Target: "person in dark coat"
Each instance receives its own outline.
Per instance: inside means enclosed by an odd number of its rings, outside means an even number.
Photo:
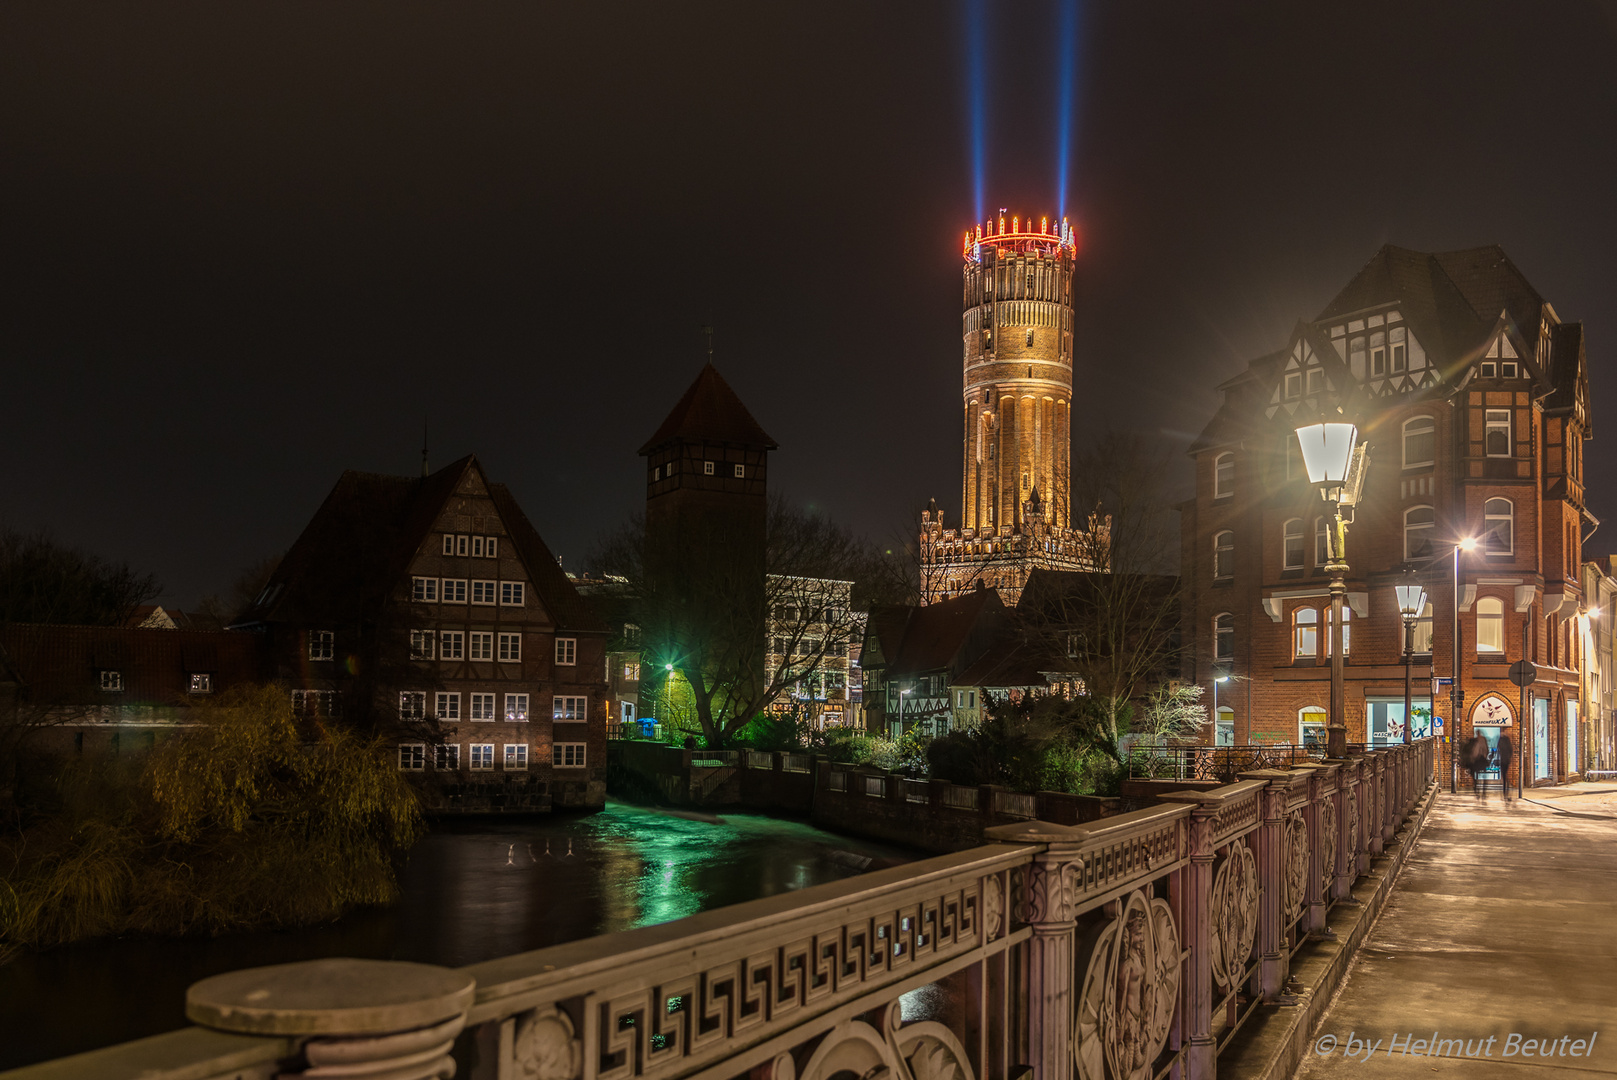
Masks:
[[[1513,758],[1513,744],[1508,732],[1502,732],[1499,738],[1496,751],[1496,758],[1501,776],[1502,790],[1504,798],[1508,803],[1510,796],[1510,768]]]
[[[1482,773],[1488,768],[1489,750],[1486,738],[1480,734],[1472,737],[1465,745],[1465,749],[1460,762],[1471,773],[1474,795],[1480,799],[1485,797],[1480,778]]]

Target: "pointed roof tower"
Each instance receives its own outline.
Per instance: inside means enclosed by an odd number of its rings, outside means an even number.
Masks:
[[[778,445],[763,429],[714,366],[709,361],[657,430],[638,452],[642,457],[673,441],[700,441],[766,450],[778,449]]]

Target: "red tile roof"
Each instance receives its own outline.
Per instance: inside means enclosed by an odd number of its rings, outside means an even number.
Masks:
[[[0,625],[0,649],[10,670],[14,673],[25,700],[48,708],[75,704],[172,705],[197,699],[190,691],[191,674],[211,674],[214,694],[263,678],[259,634],[237,631],[200,631],[12,623]],[[122,692],[101,691],[101,671],[118,671],[122,681]]]

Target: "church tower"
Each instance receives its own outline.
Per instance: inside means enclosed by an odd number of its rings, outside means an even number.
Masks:
[[[924,599],[931,603],[980,587],[997,587],[1006,603],[1014,605],[1033,568],[1092,569],[1104,563],[1104,523],[1093,522],[1089,533],[1076,532],[1071,499],[1070,466],[1076,236],[1069,223],[1002,215],[966,234],[963,251],[963,429],[961,529],[944,530],[941,512],[932,509],[923,515],[921,587]]]

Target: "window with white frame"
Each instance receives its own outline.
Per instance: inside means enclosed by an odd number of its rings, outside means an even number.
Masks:
[[[426,693],[421,691],[405,691],[400,693],[399,702],[399,713],[402,720],[420,720],[424,718],[426,703]]]
[[[1286,521],[1283,527],[1283,570],[1303,569],[1304,557],[1303,518],[1294,518]]]
[[[435,769],[442,771],[458,771],[460,764],[460,746],[456,744],[448,744],[435,746]]]
[[[635,721],[636,707],[634,703],[626,701],[620,701],[620,720],[624,723],[631,723]]]
[[[1494,597],[1484,597],[1475,601],[1477,653],[1504,653],[1504,614],[1502,601]]]
[[[1284,391],[1286,399],[1292,399],[1302,396],[1302,377],[1301,372],[1293,371],[1286,373],[1284,381]]]
[[[415,660],[432,660],[435,654],[434,650],[435,634],[433,630],[411,630],[410,635],[410,659]]]
[[[1404,511],[1404,556],[1405,560],[1428,559],[1433,555],[1433,539],[1435,532],[1435,510],[1429,506],[1417,506]]]
[[[580,768],[586,765],[586,743],[579,743],[555,743],[553,749],[553,766],[564,768]]]
[[[1233,577],[1234,561],[1234,531],[1225,530],[1216,533],[1213,539],[1214,551],[1214,578],[1225,579]]]
[[[1218,454],[1214,461],[1214,485],[1213,498],[1221,498],[1231,496],[1234,492],[1234,474],[1235,464],[1233,451]]]
[[[492,721],[496,719],[495,713],[496,699],[495,693],[470,693],[470,720],[475,721]]]
[[[101,691],[110,692],[119,692],[124,689],[121,671],[103,669],[99,674],[99,683]]]
[[[444,534],[442,538],[443,542],[442,547],[442,554],[446,556],[454,556],[456,548],[456,539],[454,534]]]
[[[447,603],[459,603],[463,604],[467,602],[467,579],[442,579],[442,602]]]
[[[1214,659],[1225,664],[1233,659],[1234,647],[1234,617],[1232,613],[1226,612],[1216,616],[1214,620]]]
[[[623,676],[626,681],[639,681],[641,674],[640,662],[636,661],[625,662]]]
[[[1318,653],[1318,632],[1319,614],[1316,609],[1309,607],[1299,607],[1293,613],[1293,655],[1297,658],[1315,658]]]
[[[308,717],[335,717],[340,715],[340,692],[335,690],[321,690],[295,689],[290,692],[293,711],[296,715]]]
[[[412,577],[412,601],[424,603],[436,602],[438,594],[438,579],[427,577]]]
[[[308,659],[315,661],[328,661],[334,658],[334,632],[327,630],[314,630],[309,632],[308,645]]]
[[[529,746],[525,743],[506,743],[504,747],[504,771],[526,771],[528,767],[528,754]]]
[[[511,606],[520,607],[525,605],[525,583],[520,581],[501,581],[500,586],[500,602],[502,606]]]
[[[1436,436],[1435,418],[1429,416],[1417,416],[1406,421],[1402,426],[1402,458],[1403,468],[1432,466],[1435,462]]]
[[[1322,748],[1327,744],[1328,712],[1316,706],[1303,708],[1299,713],[1299,741],[1303,746]]]
[[[505,698],[505,719],[510,722],[526,722],[529,718],[529,707],[530,695],[526,693],[506,693]]]
[[[520,662],[522,637],[520,633],[499,633],[498,638],[498,659],[502,662]]]
[[[212,673],[191,673],[189,681],[189,692],[193,694],[208,694],[213,692]]]
[[[1484,449],[1487,457],[1512,457],[1510,411],[1503,409],[1498,410],[1490,409],[1485,411]]]
[[[576,665],[576,651],[577,643],[575,638],[556,638],[555,643],[555,663],[559,665]]]
[[[745,470],[743,464],[734,464],[734,478],[744,478],[745,474]]]
[[[497,582],[490,580],[478,580],[474,579],[470,583],[471,588],[470,601],[472,605],[495,605],[497,596]]]
[[[482,536],[473,536],[471,539],[471,556],[478,558],[484,557],[485,542],[486,538]]]
[[[1507,498],[1493,498],[1485,501],[1484,532],[1481,540],[1483,548],[1488,555],[1509,555],[1513,553],[1513,503]]]
[[[1391,353],[1391,371],[1395,374],[1404,372],[1407,368],[1407,354],[1406,327],[1397,327],[1389,331],[1389,338]]]
[[[1317,394],[1324,391],[1326,382],[1322,368],[1316,366],[1308,369],[1306,373],[1307,389],[1308,394]]]
[[[405,771],[421,771],[425,769],[426,751],[426,744],[418,743],[399,745],[399,769]]]
[[[584,722],[587,718],[587,696],[554,696],[553,701],[553,720],[567,722]]]
[[[441,658],[445,660],[461,660],[465,658],[465,631],[443,631],[440,635],[440,648]]]
[[[710,476],[715,474],[715,463],[709,460],[703,462],[703,469],[704,475],[708,475]]]
[[[469,659],[476,661],[489,661],[493,659],[494,641],[494,636],[492,632],[474,632],[469,633]]]
[[[471,771],[491,771],[494,767],[494,743],[486,744],[469,744]]]
[[[437,692],[436,697],[435,714],[440,721],[457,722],[461,719],[460,702],[460,692]]]
[[[1234,713],[1232,707],[1220,705],[1217,710],[1214,720],[1215,726],[1215,746],[1234,746]]]

